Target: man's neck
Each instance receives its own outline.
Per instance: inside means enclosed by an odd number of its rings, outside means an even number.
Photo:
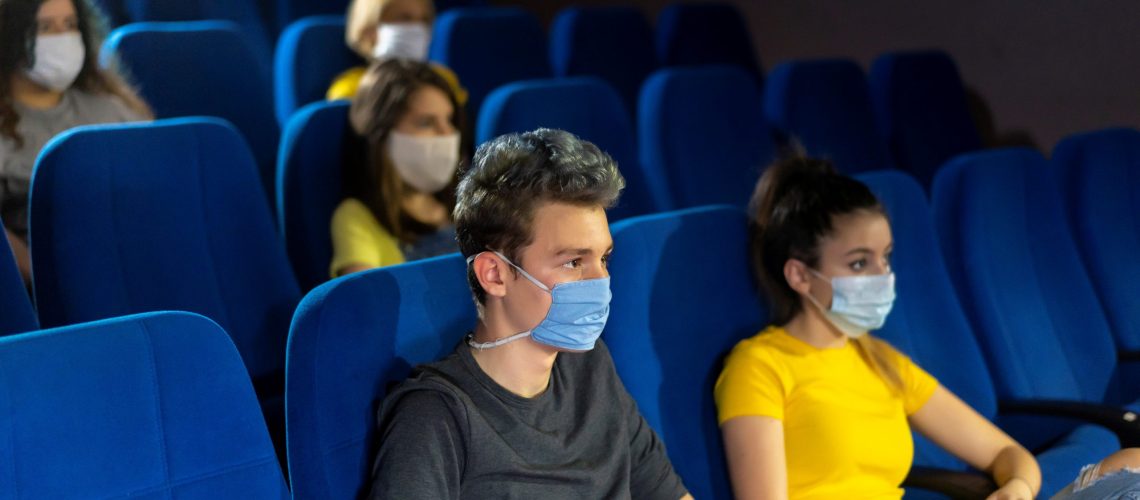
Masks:
[[[472,353],[480,369],[498,384],[510,392],[526,398],[532,398],[544,392],[549,384],[551,372],[558,353],[557,349],[538,343],[527,337],[496,347],[483,350],[472,348]],[[489,342],[517,334],[525,329],[515,330],[504,322],[497,320],[503,315],[489,311],[475,329],[474,338],[476,342]]]
[[[62,99],[63,93],[48,89],[30,80],[22,74],[16,74],[11,77],[10,86],[13,100],[33,109],[49,109],[59,105]]]

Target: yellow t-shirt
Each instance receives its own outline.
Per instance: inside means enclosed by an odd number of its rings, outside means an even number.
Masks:
[[[331,222],[330,229],[333,246],[333,257],[330,266],[330,276],[336,278],[339,271],[350,265],[362,264],[371,267],[379,267],[398,264],[405,262],[405,258],[399,247],[398,240],[378,222],[366,205],[354,198],[347,198],[335,209]]]
[[[818,349],[790,335],[781,327],[770,326],[755,336],[738,343],[730,354],[715,386],[715,396],[720,424],[739,416],[766,416],[782,420],[790,499],[883,498],[900,499],[903,492],[900,486],[912,465],[913,443],[907,418],[926,404],[939,383],[904,355],[891,348],[904,384],[902,398],[893,395],[886,384],[864,359],[854,341],[839,349]]]
[[[326,94],[326,100],[352,99],[356,94],[362,78],[368,69],[364,66],[358,66],[345,71],[336,77]],[[464,106],[468,98],[468,92],[460,85],[457,75],[447,67],[432,63],[431,68],[446,81],[455,95],[460,106]]]

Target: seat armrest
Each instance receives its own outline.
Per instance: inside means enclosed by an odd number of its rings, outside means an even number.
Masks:
[[[1120,440],[1123,447],[1140,447],[1140,414],[1117,406],[1074,401],[1052,400],[1014,400],[999,402],[999,413],[1007,414],[1036,415],[1074,419],[1102,426],[1114,432]]]
[[[955,500],[962,499],[984,499],[997,489],[997,485],[990,477],[978,472],[955,471],[937,468],[914,466],[902,484],[904,488],[915,488],[944,494]]]

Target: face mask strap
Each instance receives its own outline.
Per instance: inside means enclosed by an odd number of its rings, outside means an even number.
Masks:
[[[527,279],[544,291],[551,293],[550,289],[519,266],[514,263],[500,252],[493,250],[487,250],[468,257],[466,261],[468,266],[472,264],[475,258],[488,251],[496,255],[523,275]]]
[[[498,347],[525,337],[531,335],[531,331],[526,331],[511,336],[496,340],[491,342],[481,343],[475,341],[473,334],[469,334],[466,339],[467,344],[471,347],[481,351],[487,349]]]

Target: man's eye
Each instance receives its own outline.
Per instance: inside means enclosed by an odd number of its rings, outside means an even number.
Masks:
[[[564,268],[565,267],[569,269],[575,269],[580,267],[581,265],[581,258],[576,258],[564,264]]]
[[[601,260],[604,268],[608,268],[608,265],[611,258],[611,254],[606,254],[608,255],[603,256]]]

